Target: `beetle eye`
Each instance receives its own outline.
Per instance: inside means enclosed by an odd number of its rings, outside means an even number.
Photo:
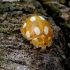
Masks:
[[[46,45],[46,50],[50,50],[52,48],[47,46]]]
[[[36,49],[41,50],[41,47],[40,46]]]

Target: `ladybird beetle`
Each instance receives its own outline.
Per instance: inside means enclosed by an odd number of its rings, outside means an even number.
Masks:
[[[31,44],[33,44],[34,48],[37,48],[35,49],[40,48],[40,51],[45,51],[46,49],[46,47],[50,46],[52,43],[53,36],[53,32],[49,22],[44,18],[42,16],[36,15],[32,15],[34,16],[31,16],[26,19],[21,27],[21,29],[20,29],[22,34],[24,37],[25,38],[30,41]]]

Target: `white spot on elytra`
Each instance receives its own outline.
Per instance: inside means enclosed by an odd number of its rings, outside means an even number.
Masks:
[[[43,20],[44,20],[46,19],[41,16],[38,16]]]
[[[35,38],[33,40],[37,41],[39,39]]]
[[[26,27],[26,23],[24,23],[23,26],[24,29]]]
[[[52,39],[50,38],[52,37],[48,37],[48,40]]]
[[[44,38],[44,35],[40,36],[43,38]]]
[[[36,28],[35,26],[34,31],[38,36],[40,33],[40,29],[37,27]]]
[[[34,16],[30,18],[30,21],[35,21],[36,19],[36,17]]]
[[[28,30],[26,33],[26,37],[29,38],[30,38],[30,32]]]
[[[46,25],[44,28],[44,33],[47,34],[48,34],[48,27]]]

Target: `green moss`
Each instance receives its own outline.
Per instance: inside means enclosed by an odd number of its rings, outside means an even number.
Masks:
[[[0,58],[0,68],[1,66],[4,62],[4,59]]]

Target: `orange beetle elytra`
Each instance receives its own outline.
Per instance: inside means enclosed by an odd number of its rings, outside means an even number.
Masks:
[[[41,16],[37,15],[33,15],[33,16],[28,17],[24,22],[20,30],[21,30],[22,35],[28,40],[29,40],[31,44],[33,44],[35,48],[39,48],[40,47],[41,48],[40,51],[45,51],[47,46],[50,46],[52,42],[53,36],[53,32],[51,27],[49,23],[46,19]]]

